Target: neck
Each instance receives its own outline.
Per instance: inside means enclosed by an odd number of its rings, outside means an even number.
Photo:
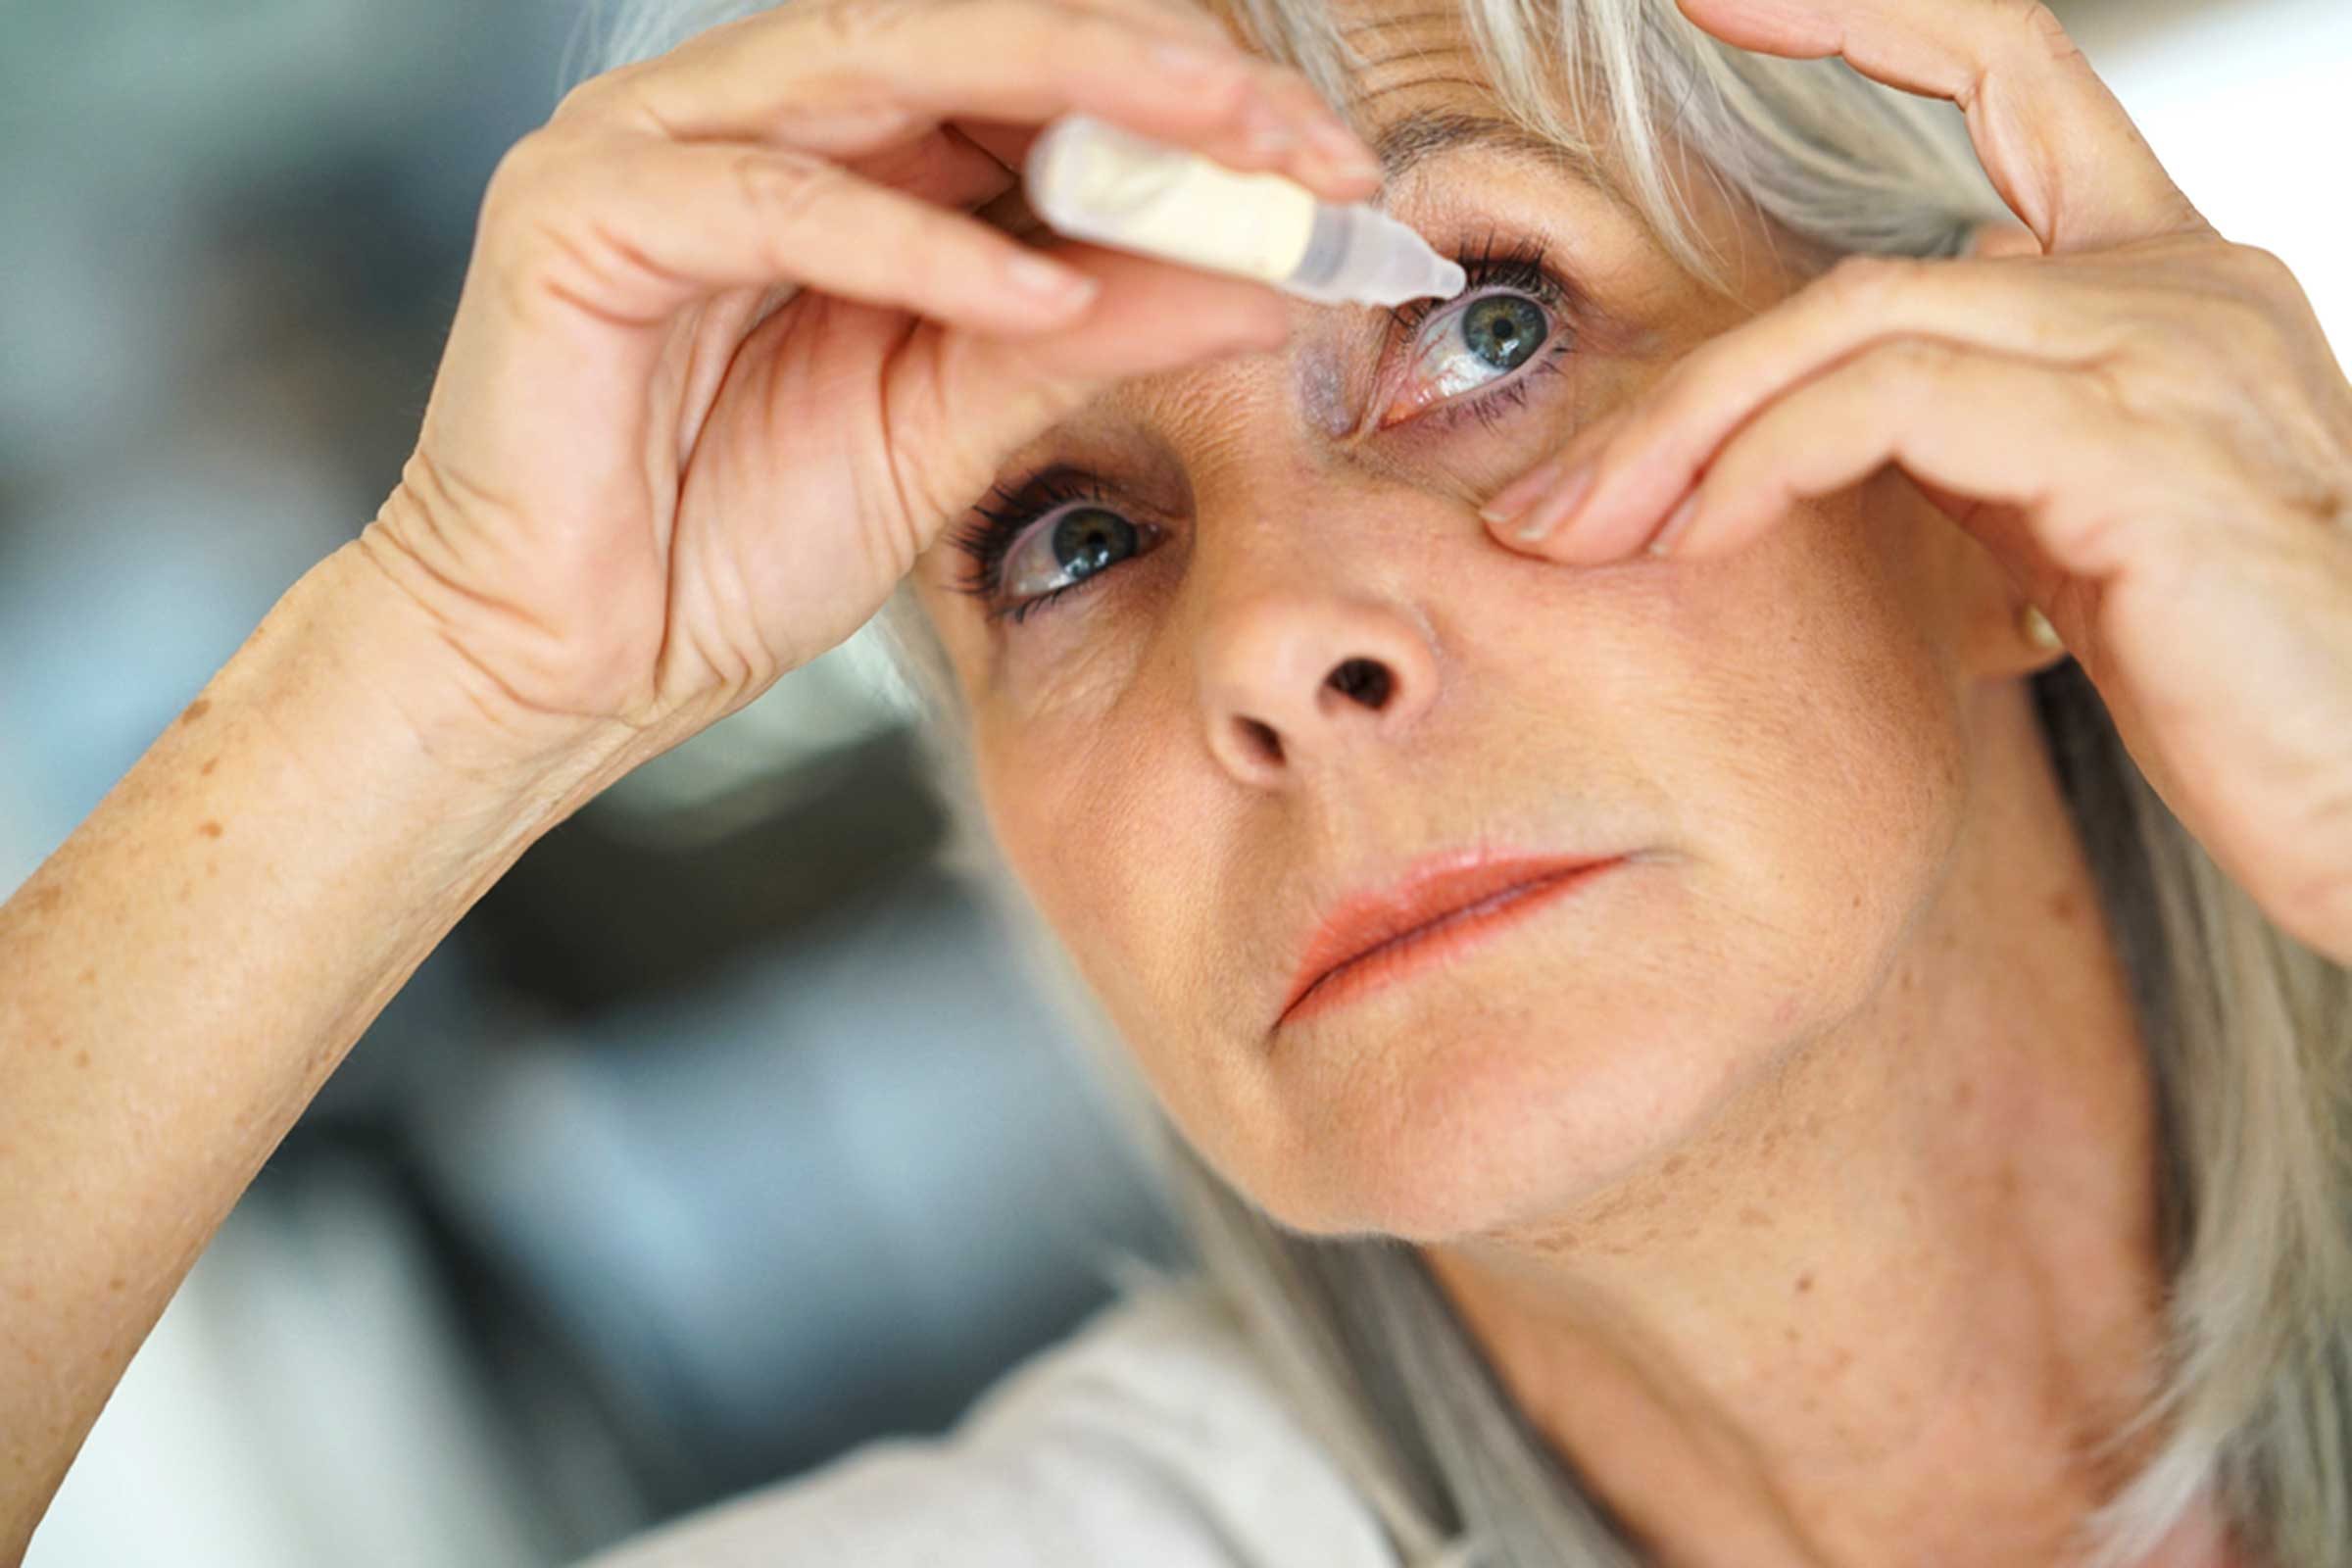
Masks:
[[[2164,1338],[2156,1231],[2157,1127],[2152,1080],[2094,885],[2032,732],[2000,736],[1983,755],[2017,758],[2020,777],[1985,780],[1978,801],[2006,803],[1965,830],[1946,882],[1867,1005],[1817,1037],[1789,1043],[1773,1073],[1737,1093],[1707,1127],[1565,1214],[1426,1249],[1432,1270],[1526,1414],[1660,1561],[1745,1564],[2054,1564],[2070,1561],[2087,1513],[2113,1495],[2149,1449],[2115,1443],[2151,1395]],[[2031,726],[2022,692],[1987,723]]]

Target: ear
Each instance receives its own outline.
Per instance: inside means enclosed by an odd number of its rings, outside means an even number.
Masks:
[[[2032,257],[2042,255],[2040,243],[2032,230],[2014,219],[1989,220],[1975,225],[1965,255],[1980,260],[2012,257]]]

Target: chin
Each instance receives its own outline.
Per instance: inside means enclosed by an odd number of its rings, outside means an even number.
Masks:
[[[1459,1041],[1442,1080],[1421,1091],[1412,1114],[1354,1116],[1323,1138],[1296,1218],[1277,1214],[1297,1228],[1326,1234],[1376,1233],[1422,1245],[1566,1225],[1607,1203],[1626,1180],[1693,1139],[1748,1075],[1737,1069],[1740,1050],[1707,1050],[1688,1034],[1654,1033],[1638,1048],[1599,1040],[1588,1019],[1573,1035],[1479,1037]]]
[[[1698,940],[1689,916],[1676,923],[1633,922],[1617,929],[1680,931],[1678,942],[1588,953],[1572,937],[1492,954],[1383,993],[1327,1019],[1275,1068],[1279,1146],[1241,1181],[1272,1217],[1294,1230],[1320,1235],[1379,1234],[1421,1245],[1575,1225],[1617,1206],[1633,1180],[1699,1139],[1726,1109],[1858,1003],[1869,982],[1815,952],[1804,964],[1757,952],[1728,957],[1722,943]],[[1807,974],[1803,991],[1790,991],[1786,976]]]

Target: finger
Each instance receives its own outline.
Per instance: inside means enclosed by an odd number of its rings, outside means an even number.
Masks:
[[[603,99],[682,139],[775,139],[815,152],[845,155],[906,133],[906,125],[964,116],[1036,124],[1070,112],[1086,112],[1147,136],[1191,148],[1234,169],[1283,172],[1332,200],[1358,200],[1376,190],[1380,172],[1368,149],[1291,73],[1225,40],[1209,41],[1158,19],[1039,0],[957,0],[951,4],[878,0],[825,0],[772,10],[711,31],[634,74]]]
[[[933,204],[973,213],[1019,185],[1018,165],[1007,165],[987,142],[969,135],[963,126],[943,124],[912,141],[843,160],[844,166],[864,178]]]
[[[1925,338],[1879,344],[1769,405],[1728,441],[1685,503],[1657,530],[1650,552],[1691,557],[1738,549],[1788,516],[1795,504],[1848,490],[1892,463],[1932,492],[2023,581],[2049,582],[2062,573],[2104,582],[2135,559],[2155,559],[2153,536],[2192,514],[2208,514],[2232,481],[2197,448],[2132,420],[2085,377],[2024,360]],[[1981,524],[1970,506],[1991,518],[2024,518],[2024,531]]]
[[[501,277],[498,297],[525,308],[582,310],[607,324],[653,325],[717,289],[792,282],[857,301],[897,307],[979,330],[1018,334],[1071,318],[1095,292],[1092,281],[971,218],[869,181],[830,161],[779,149],[716,143],[683,145],[645,138],[582,148],[541,131],[524,139],[501,166],[485,204],[482,264]]]
[[[1980,160],[2004,199],[2050,252],[2093,248],[2203,225],[2203,220],[2172,180],[2123,108],[2044,5],[2002,0],[1678,0],[1690,20],[1730,44],[1793,59],[1839,55],[1856,70],[1887,84],[1961,105]]]
[[[1218,352],[1278,348],[1287,341],[1293,316],[1284,296],[1263,283],[1208,273],[1103,247],[1066,241],[1050,252],[1057,262],[1086,273],[1102,286],[1096,302],[1080,320],[1021,338],[993,341],[969,349],[974,365],[1002,363],[1021,368],[1023,373],[1062,381],[1071,396],[1090,396],[1111,382],[1179,368]]]
[[[905,520],[912,560],[989,488],[1009,456],[1093,397],[1124,379],[1166,371],[1223,356],[1278,348],[1286,339],[1291,312],[1280,295],[1260,284],[1165,265],[1102,248],[1070,243],[1056,250],[1056,259],[1098,280],[1099,298],[1078,323],[1017,339],[983,336],[926,320],[889,357],[877,417],[889,438],[869,445],[888,455],[889,472],[866,477],[876,514],[896,514]],[[783,462],[818,461],[817,455],[796,456],[811,436],[799,413],[774,416],[760,449]],[[729,400],[759,397],[769,377],[751,372],[732,378]],[[747,362],[773,345],[747,345]],[[797,411],[800,399],[786,396],[776,407]],[[839,443],[838,430],[817,439]]]
[[[1546,467],[1551,477],[1525,476],[1496,495],[1486,510],[1520,543],[1533,542],[1549,530],[1573,532],[1563,559],[1607,560],[1623,556],[1667,504],[1684,493],[1733,430],[1772,398],[1873,343],[1906,337],[1935,337],[2069,366],[2089,364],[2112,352],[2122,326],[2089,289],[2072,289],[2039,260],[1977,263],[1860,257],[1848,259],[1788,300],[1690,352],[1631,408],[1584,431]],[[1573,497],[1559,478],[1564,474],[1584,480]],[[1548,503],[1509,516],[1549,489]]]

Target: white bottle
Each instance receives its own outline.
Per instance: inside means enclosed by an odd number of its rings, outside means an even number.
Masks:
[[[1431,295],[1448,299],[1467,286],[1462,268],[1437,255],[1412,229],[1366,204],[1323,204],[1301,185],[1275,173],[1239,173],[1190,152],[1153,141],[1088,116],[1069,114],[1041,133],[1025,162],[1026,198],[1032,211],[1062,234],[1209,270],[1250,276],[1318,303],[1393,306]]]

